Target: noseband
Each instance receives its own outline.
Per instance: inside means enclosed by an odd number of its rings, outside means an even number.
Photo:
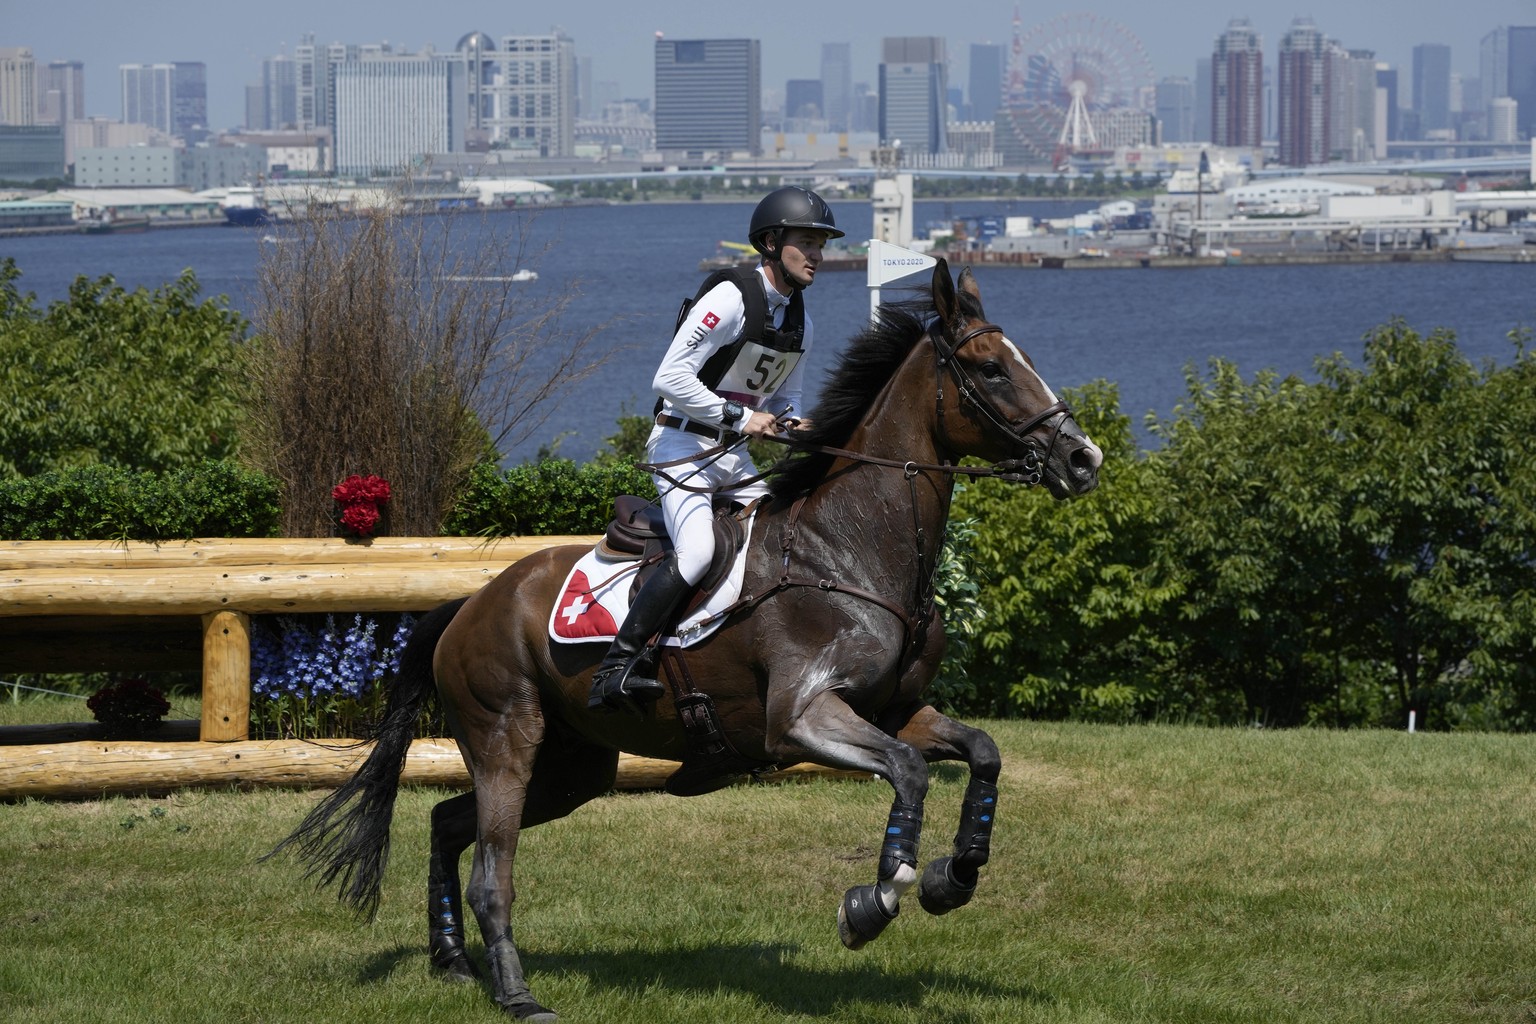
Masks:
[[[995,463],[993,474],[1004,480],[1032,485],[1041,483],[1046,455],[1052,450],[1071,409],[1064,401],[1058,400],[1018,425],[1006,418],[986,396],[957,358],[960,349],[977,336],[993,333],[1004,334],[1003,330],[995,324],[981,323],[970,328],[951,346],[946,344],[940,331],[929,335],[935,350],[936,393],[936,423],[941,444],[954,451],[944,426],[944,378],[946,367],[964,406],[973,410],[997,432],[1025,450],[1024,458]],[[1052,417],[1059,415],[1044,450],[1029,434]]]

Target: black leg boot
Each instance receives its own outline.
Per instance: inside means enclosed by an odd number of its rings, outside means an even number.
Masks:
[[[604,659],[594,674],[588,705],[590,710],[640,711],[645,702],[656,700],[666,693],[666,686],[637,667],[645,655],[647,642],[658,632],[669,624],[669,619],[694,589],[677,571],[675,558],[669,556],[643,585],[633,600],[627,616]]]

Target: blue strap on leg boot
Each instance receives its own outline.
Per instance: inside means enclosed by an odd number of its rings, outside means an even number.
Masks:
[[[590,710],[640,712],[647,702],[654,701],[666,693],[665,685],[640,668],[649,640],[669,624],[673,614],[695,588],[678,573],[676,557],[668,555],[635,596],[625,620],[593,678],[588,704]]]

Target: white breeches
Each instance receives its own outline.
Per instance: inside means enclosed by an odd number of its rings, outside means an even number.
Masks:
[[[713,555],[714,537],[712,522],[714,501],[717,496],[746,504],[767,493],[767,486],[760,481],[737,487],[737,481],[756,475],[758,471],[743,445],[706,463],[683,464],[667,468],[666,473],[674,479],[691,487],[710,487],[713,493],[701,493],[674,486],[658,475],[654,478],[661,500],[665,524],[674,545],[679,573],[689,584],[697,584],[707,571]],[[715,441],[677,429],[657,426],[653,431],[647,446],[648,459],[655,464],[691,457],[716,445]]]

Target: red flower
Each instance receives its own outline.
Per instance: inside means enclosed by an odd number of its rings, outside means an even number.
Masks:
[[[374,475],[363,476],[354,474],[337,485],[332,492],[333,499],[345,506],[358,502],[387,503],[390,498],[390,486],[388,481]]]
[[[379,507],[390,500],[390,486],[388,481],[373,475],[352,475],[334,487],[332,493],[333,498],[341,508],[340,523],[345,530],[360,537],[370,537],[380,519]]]

